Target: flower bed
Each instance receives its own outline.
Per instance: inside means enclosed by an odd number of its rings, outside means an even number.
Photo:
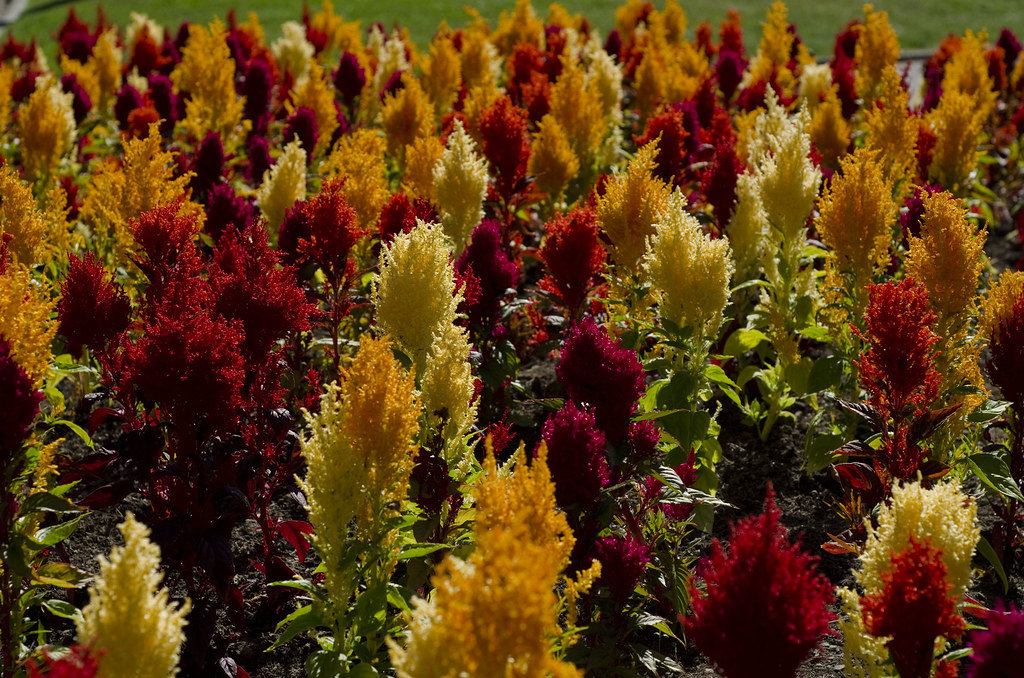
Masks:
[[[629,0],[607,38],[555,4],[543,19],[523,0],[496,25],[442,26],[422,52],[401,32],[347,22],[326,3],[267,45],[257,17],[166,29],[139,15],[127,28],[67,16],[53,66],[33,45],[9,39],[0,47],[0,435],[5,484],[0,510],[0,675],[545,675],[669,675],[705,662],[725,676],[791,676],[826,643],[813,675],[994,676],[1020,663],[1024,564],[1024,357],[1024,274],[1015,271],[1024,198],[1020,152],[1024,58],[1012,32],[950,36],[924,65],[921,87],[912,91],[887,14],[868,7],[838,37],[828,62],[811,59],[780,2],[768,11],[757,53],[746,53],[739,15],[688,32],[683,9]]]

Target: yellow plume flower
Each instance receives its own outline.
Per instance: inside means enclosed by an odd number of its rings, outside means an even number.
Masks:
[[[386,95],[382,107],[382,125],[387,137],[388,154],[403,163],[405,148],[420,137],[433,134],[434,116],[433,108],[418,80],[409,76],[403,76],[404,87],[396,92]]]
[[[384,156],[385,140],[376,130],[365,128],[359,128],[350,134],[344,135],[335,146],[331,154],[323,164],[322,171],[326,180],[335,176],[345,176],[344,192],[349,203],[355,210],[359,218],[359,224],[365,230],[373,232],[381,211],[389,196],[386,161]]]
[[[710,63],[705,54],[692,43],[669,44],[664,27],[660,22],[652,22],[649,30],[643,37],[643,57],[635,72],[636,106],[645,116],[654,111],[661,103],[681,101],[691,98],[697,91],[701,82],[710,70]]]
[[[444,421],[443,435],[446,450],[467,434],[476,420],[476,405],[472,401],[475,394],[474,383],[469,357],[471,348],[466,331],[455,325],[448,325],[439,329],[433,336],[432,344],[426,356],[420,389],[423,406],[433,424]]]
[[[311,433],[300,442],[308,469],[305,481],[300,481],[308,499],[310,520],[314,527],[314,541],[326,566],[325,586],[333,605],[345,607],[353,594],[351,573],[344,569],[341,559],[350,541],[349,529],[352,524],[356,538],[390,550],[395,532],[381,529],[385,520],[399,515],[408,493],[409,475],[414,464],[412,440],[418,430],[417,418],[420,408],[415,392],[413,375],[407,373],[394,358],[387,338],[377,339],[363,333],[357,354],[338,382],[329,385],[321,399],[321,409],[317,415],[307,415]],[[385,569],[395,566],[392,561],[385,564]]]
[[[306,196],[306,154],[297,138],[286,146],[283,154],[264,176],[262,184],[256,193],[256,204],[272,229],[276,231],[283,222],[287,210]]]
[[[928,171],[930,177],[936,179],[945,187],[961,192],[966,189],[965,184],[974,168],[981,153],[978,148],[978,142],[985,119],[985,111],[977,109],[975,98],[969,94],[961,91],[952,91],[943,93],[938,105],[926,117],[926,121],[931,125],[936,137],[931,166]]]
[[[565,131],[575,155],[583,167],[589,166],[603,139],[606,128],[602,92],[597,88],[588,88],[584,71],[572,56],[562,57],[563,70],[551,89],[550,98],[550,114]]]
[[[521,677],[534,676],[582,676],[583,672],[551,655],[551,638],[560,631],[557,620],[558,600],[553,590],[560,573],[568,561],[574,539],[563,514],[555,510],[552,480],[546,463],[547,451],[543,443],[531,467],[524,463],[523,446],[509,465],[499,471],[490,450],[484,462],[484,474],[477,488],[477,550],[465,561],[453,556],[446,557],[431,580],[435,590],[430,601],[416,600],[404,649],[389,639],[392,661],[400,678],[442,678],[460,675]],[[598,571],[593,569],[580,578],[582,585]]]
[[[763,30],[758,49],[744,76],[742,87],[761,80],[768,81],[774,72],[778,82],[787,93],[798,83],[788,67],[794,37],[789,31],[788,11],[784,3],[778,0],[769,7],[766,19],[762,24]]]
[[[676,0],[666,0],[664,8],[658,15],[659,19],[664,25],[668,42],[674,44],[680,43],[683,39],[687,24],[686,14]]]
[[[462,293],[455,294],[454,270],[451,261],[451,249],[440,226],[419,221],[411,232],[397,235],[390,246],[385,245],[381,250],[379,271],[372,282],[372,301],[376,310],[377,325],[381,332],[389,334],[396,343],[417,365],[417,372],[422,374],[427,353],[433,345],[435,333],[454,324],[457,306],[462,299]]]
[[[1001,327],[1007,319],[1012,316],[1014,306],[1019,298],[1024,295],[1024,271],[1004,271],[990,288],[986,297],[981,304],[983,312],[979,324],[979,334],[985,341],[992,342],[996,340]]]
[[[34,180],[50,175],[57,167],[62,157],[71,149],[77,130],[72,109],[73,95],[62,91],[58,82],[51,77],[37,83],[35,91],[31,94],[19,113],[18,124],[22,145],[22,158],[28,180]]]
[[[622,69],[612,56],[605,51],[599,41],[592,39],[584,45],[584,54],[589,64],[585,79],[586,87],[596,87],[601,96],[602,112],[606,119],[617,113],[621,115],[621,105],[623,94],[622,86],[623,74]]]
[[[761,189],[759,176],[747,170],[737,178],[736,199],[736,208],[725,232],[730,242],[736,264],[738,276],[737,281],[744,281],[755,278],[765,245],[765,238],[769,228],[767,216],[761,197]]]
[[[649,9],[643,0],[627,0],[625,3],[618,6],[615,11],[615,15],[616,29],[624,40],[631,35],[640,23],[642,18]]]
[[[308,76],[309,68],[315,53],[315,47],[306,39],[306,30],[303,24],[293,21],[288,21],[281,25],[282,36],[275,41],[271,47],[276,61],[293,76],[295,85],[303,83]]]
[[[614,261],[628,272],[636,272],[638,261],[646,248],[646,239],[654,233],[654,224],[658,215],[665,210],[672,189],[660,179],[653,175],[653,170],[656,166],[657,143],[656,139],[640,149],[630,162],[626,173],[618,175],[608,181],[605,194],[598,199],[596,211],[599,223],[611,242],[611,254]]]
[[[335,13],[333,3],[328,0],[323,0],[320,11],[311,16],[310,24],[313,28],[327,36],[327,43],[323,53],[330,52],[334,47],[339,47],[341,51],[355,52],[361,44],[358,21],[346,23],[343,18]],[[353,44],[352,35],[353,31],[355,35]]]
[[[821,198],[816,226],[824,243],[830,247],[829,260],[837,272],[851,275],[854,289],[863,289],[871,279],[874,270],[888,262],[892,233],[891,224],[896,212],[891,189],[886,182],[875,151],[860,149],[842,160],[840,169]]]
[[[535,177],[535,187],[540,191],[547,194],[553,199],[557,199],[568,183],[579,172],[579,162],[574,153],[565,131],[554,117],[549,114],[543,117],[538,126],[538,131],[533,139],[528,166],[528,173]]]
[[[930,304],[940,318],[958,316],[970,308],[977,294],[979,279],[988,259],[984,253],[985,233],[976,229],[968,220],[960,202],[946,191],[923,196],[924,210],[921,222],[921,237],[911,237],[907,262],[907,274],[926,287]]]
[[[986,54],[987,35],[983,32],[979,35],[968,29],[960,44],[960,49],[953,54],[945,65],[942,86],[943,94],[956,91],[970,95],[974,100],[974,106],[981,117],[986,118],[992,110],[998,95],[989,72],[989,66]]]
[[[494,82],[487,80],[480,85],[470,88],[466,97],[463,108],[463,112],[466,117],[466,129],[479,142],[479,121],[483,112],[491,107],[503,93]]]
[[[735,269],[728,240],[724,238],[712,239],[704,233],[698,221],[686,211],[686,198],[677,190],[669,197],[667,206],[654,225],[655,232],[649,239],[642,265],[659,305],[659,314],[681,327],[693,327],[696,340],[714,339],[721,325],[724,310],[730,296],[730,281]]]
[[[79,642],[100,651],[98,677],[103,678],[163,678],[176,675],[181,645],[185,639],[183,631],[190,605],[188,601],[178,607],[170,603],[167,589],[161,586],[160,549],[148,539],[150,530],[129,512],[118,527],[125,540],[125,546],[114,546],[108,558],[100,556],[100,572],[90,589],[90,602],[83,608],[77,631]]]
[[[0,63],[0,138],[3,137],[11,118],[11,111],[13,110],[11,92],[15,76],[15,69],[5,63]]]
[[[453,243],[456,255],[460,253],[467,243],[472,231],[484,218],[483,203],[486,196],[488,178],[486,161],[476,152],[475,143],[463,127],[461,121],[457,121],[455,129],[449,136],[447,146],[434,170],[434,191],[444,230]]]
[[[152,124],[145,139],[129,138],[122,140],[124,152],[123,164],[120,168],[109,162],[101,166],[91,177],[86,189],[80,215],[101,237],[114,238],[117,253],[124,253],[132,248],[134,240],[129,230],[129,220],[153,208],[170,203],[184,196],[191,173],[174,178],[174,153],[161,150],[162,137],[156,124]],[[195,209],[190,203],[186,208]]]
[[[49,372],[52,359],[51,343],[58,327],[50,316],[56,306],[33,281],[29,269],[22,264],[13,263],[8,265],[6,272],[0,275],[0,335],[10,343],[12,357],[31,379],[36,389],[42,388],[44,378]]]
[[[92,55],[87,62],[86,66],[94,72],[99,88],[99,97],[93,101],[95,107],[100,111],[104,111],[108,109],[120,88],[122,80],[122,56],[121,51],[117,45],[117,36],[116,29],[110,28],[103,32],[99,37],[94,47]]]
[[[855,58],[857,64],[855,86],[857,92],[866,102],[873,102],[879,93],[878,89],[881,84],[883,73],[889,68],[895,67],[898,61],[899,51],[898,37],[889,22],[887,12],[875,12],[872,4],[865,4],[863,8],[865,15],[864,23],[857,26],[858,35],[855,51]]]
[[[406,158],[405,171],[403,179],[406,190],[414,196],[425,198],[433,202],[435,201],[434,180],[434,169],[440,161],[445,148],[438,137],[431,135],[427,135],[416,139],[406,150]]]
[[[899,75],[893,66],[882,71],[877,87],[879,105],[869,107],[865,117],[865,126],[867,133],[867,148],[877,151],[887,183],[894,185],[901,184],[904,194],[909,188],[909,175],[917,165],[917,150],[918,120],[908,113],[909,95],[903,88]]]
[[[459,54],[453,44],[451,36],[446,33],[439,33],[430,44],[430,55],[423,67],[422,81],[424,89],[435,110],[439,114],[443,114],[450,109],[457,97],[461,81],[461,62]]]
[[[811,64],[803,68],[799,80],[798,94],[801,106],[807,108],[813,113],[833,87],[831,68],[826,62],[821,64]]]
[[[517,44],[524,43],[540,48],[544,48],[544,25],[542,20],[538,17],[529,0],[517,0],[512,14],[501,12],[496,29],[491,37],[491,41],[497,48],[500,54],[507,56],[511,54]]]
[[[0,239],[5,234],[12,236],[8,246],[15,262],[28,266],[34,266],[37,262],[38,251],[43,247],[47,229],[42,216],[33,197],[31,187],[21,181],[12,165],[4,164],[0,170]]]
[[[337,115],[334,105],[334,88],[323,68],[319,63],[312,61],[308,69],[307,76],[301,85],[296,85],[294,94],[291,102],[288,106],[289,112],[301,106],[306,107],[314,111],[316,117],[318,137],[315,149],[309,149],[311,157],[324,151],[329,145],[338,126]]]
[[[822,164],[833,169],[837,168],[839,160],[846,152],[849,147],[851,138],[851,128],[842,115],[842,108],[838,96],[838,86],[832,86],[828,91],[824,99],[814,108],[810,125],[810,134],[812,142],[822,156]]]
[[[500,76],[501,70],[501,60],[497,49],[490,41],[486,31],[486,26],[473,26],[465,32],[460,54],[461,76],[468,90],[487,85],[494,85]]]
[[[194,23],[189,29],[189,37],[182,51],[182,59],[171,74],[172,80],[178,89],[189,94],[186,107],[185,129],[196,139],[203,139],[209,130],[218,132],[225,141],[231,138],[241,122],[245,101],[237,95],[234,87],[235,63],[226,41],[227,31],[220,19],[216,19],[206,28]]]

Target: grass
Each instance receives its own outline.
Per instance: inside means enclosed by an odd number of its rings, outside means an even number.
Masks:
[[[50,56],[54,53],[53,35],[72,5],[81,18],[92,22],[101,3],[111,20],[122,27],[128,23],[132,11],[144,13],[163,25],[174,28],[183,20],[206,23],[234,7],[242,20],[251,12],[257,12],[270,40],[277,37],[282,22],[300,19],[302,3],[276,0],[136,0],[132,2],[87,0],[72,2],[59,0],[31,0],[26,13],[10,29],[21,39],[36,35]],[[934,48],[947,33],[962,34],[965,29],[987,29],[992,39],[1005,26],[1024,38],[1024,2],[1001,0],[878,0],[874,7],[887,11],[904,49]],[[425,46],[442,18],[455,28],[466,23],[463,0],[335,0],[335,9],[347,19],[360,19],[365,27],[375,20],[389,27],[397,23],[408,27],[419,46]],[[859,4],[842,0],[791,0],[788,4],[790,18],[809,47],[817,54],[830,55],[835,34],[850,20],[862,16]],[[709,20],[716,29],[730,7],[737,9],[742,15],[749,50],[755,50],[770,0],[681,0],[689,21],[689,35],[700,20]],[[618,0],[562,0],[569,11],[583,13],[604,36],[612,28]],[[494,24],[501,12],[511,10],[514,0],[477,0],[472,4]],[[539,14],[546,12],[546,4],[537,0],[533,3]],[[311,0],[310,7],[319,8],[319,0]],[[661,7],[664,0],[656,0],[656,6]]]

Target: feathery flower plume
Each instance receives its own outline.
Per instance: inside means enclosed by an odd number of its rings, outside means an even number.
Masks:
[[[603,537],[596,541],[594,551],[597,561],[601,563],[601,575],[597,583],[608,588],[616,602],[624,603],[641,581],[647,564],[651,560],[648,546],[627,533],[623,536],[614,535]]]
[[[781,511],[776,505],[774,492],[769,484],[764,514],[734,522],[731,527],[728,552],[715,538],[710,556],[703,566],[706,588],[703,594],[691,587],[692,614],[684,620],[686,634],[727,678],[792,678],[798,668],[829,631],[828,625],[836,617],[826,609],[833,599],[831,583],[817,571],[818,558],[804,553],[797,544],[790,541],[786,529],[780,523]],[[746,649],[737,653],[737,643]]]
[[[359,225],[364,230],[371,230],[377,222],[381,210],[389,197],[387,171],[384,153],[385,140],[372,129],[363,128],[344,136],[334,147],[333,151],[320,168],[326,178],[345,177],[345,197],[359,215]]]
[[[67,350],[73,356],[79,356],[86,345],[93,351],[103,351],[110,345],[115,345],[129,326],[132,308],[127,296],[121,286],[113,282],[113,276],[108,281],[106,272],[91,253],[87,253],[83,258],[69,253],[69,268],[66,279],[61,284],[62,297],[58,305],[59,333],[67,339]]]
[[[305,26],[298,22],[288,21],[281,25],[282,36],[273,42],[271,48],[275,60],[286,71],[290,74],[294,83],[304,82],[308,74],[308,70],[315,54],[315,48],[307,39]]]
[[[538,252],[539,257],[548,270],[539,283],[541,288],[559,295],[565,308],[573,315],[579,309],[605,262],[606,252],[600,241],[596,212],[589,208],[576,207],[567,213],[556,217],[545,225],[545,238]]]
[[[7,247],[13,261],[28,266],[34,266],[37,262],[37,256],[44,247],[47,234],[42,212],[38,208],[30,185],[20,180],[14,165],[5,163],[0,169],[0,193],[3,197],[0,203],[0,239],[8,235]]]
[[[1021,380],[1021,376],[1024,372],[1024,350],[1022,350],[1022,339],[1024,339],[1024,294],[1019,294],[1013,303],[1008,313],[1000,309],[999,317],[994,319],[996,323],[990,342],[991,356],[988,363],[988,372],[991,379],[999,388],[1004,399],[1011,401],[1019,412],[1024,405],[1024,385]],[[1000,280],[1007,278],[1005,273]],[[1024,460],[1014,461],[1021,464]]]
[[[658,220],[654,225],[654,234],[648,239],[647,250],[641,262],[647,280],[651,282],[653,293],[658,302],[659,315],[681,327],[692,327],[699,346],[716,337],[730,293],[730,281],[735,269],[728,239],[712,239],[706,235],[697,220],[686,211],[686,199],[678,190],[670,196],[665,210],[658,215]]]
[[[500,303],[509,288],[515,288],[519,282],[520,268],[518,264],[511,260],[502,248],[500,223],[493,219],[486,219],[474,229],[471,240],[456,262],[455,268],[461,275],[471,270],[475,278],[480,282],[480,296],[468,309],[469,323],[471,327],[483,329],[489,333],[495,322],[499,319]]]
[[[986,618],[988,629],[971,631],[968,635],[968,644],[973,650],[970,666],[967,670],[967,678],[1012,678],[1012,672],[1024,664],[1024,610],[1019,610],[1011,603],[1008,608],[1000,599]]]
[[[976,102],[972,96],[962,91],[945,92],[937,105],[925,118],[935,136],[932,158],[927,175],[949,189],[962,193],[967,187],[965,183],[976,166],[981,152],[978,148],[978,142],[986,117],[984,111],[976,108]]]
[[[418,430],[417,417],[420,410],[412,374],[407,374],[394,358],[387,338],[375,339],[367,333],[360,336],[360,347],[352,363],[337,382],[326,387],[317,415],[308,415],[311,433],[300,442],[308,467],[306,479],[301,483],[308,499],[310,520],[315,528],[314,539],[321,556],[326,564],[325,586],[333,605],[345,607],[354,593],[351,576],[339,565],[350,539],[349,528],[354,524],[354,537],[388,549],[395,533],[384,529],[385,521],[401,513],[391,505],[400,505],[407,500],[410,473],[414,464],[412,439]]]
[[[334,73],[333,82],[340,95],[348,108],[352,108],[356,97],[360,95],[366,83],[366,73],[356,54],[346,51],[341,54],[338,67]]]
[[[605,453],[605,435],[597,426],[592,409],[586,407],[578,408],[571,399],[565,407],[549,417],[542,430],[542,437],[548,448],[548,462],[555,485],[555,497],[559,506],[563,508],[574,506],[587,510],[596,504],[602,489],[609,484],[611,473]]]
[[[77,131],[73,109],[74,96],[63,91],[58,83],[51,76],[36,84],[36,88],[20,111],[18,119],[19,134],[22,144],[22,159],[28,180],[34,180],[48,175],[54,171],[65,153],[72,147]]]
[[[515,106],[507,96],[502,96],[481,113],[478,123],[482,146],[483,155],[494,169],[495,185],[499,195],[507,202],[517,190],[522,190],[522,183],[525,178],[530,154],[530,141],[527,128],[528,124],[525,111]]]
[[[821,156],[823,165],[833,170],[838,168],[839,159],[846,154],[850,144],[852,130],[849,124],[843,116],[842,105],[838,95],[838,86],[834,86],[828,90],[823,99],[813,110],[809,131],[813,145]]]
[[[569,181],[574,178],[579,170],[580,163],[573,151],[568,137],[565,131],[555,118],[548,114],[543,117],[538,126],[538,130],[534,137],[528,164],[528,173],[535,177],[534,186],[553,200],[557,200]]]
[[[223,139],[233,138],[241,119],[245,103],[236,93],[234,83],[235,63],[225,38],[227,31],[219,19],[215,19],[207,28],[194,24],[190,26],[188,40],[182,52],[182,59],[171,75],[171,79],[181,92],[189,94],[185,104],[186,116],[184,122],[186,129],[196,139],[203,139],[208,131],[218,132]]]
[[[456,293],[450,247],[440,226],[417,220],[417,225],[410,233],[397,235],[389,246],[381,247],[379,271],[372,283],[372,301],[376,310],[377,324],[381,332],[390,335],[400,349],[417,364],[417,372],[422,374],[427,354],[434,342],[434,334],[454,324],[458,305],[462,300],[462,293]]]
[[[473,230],[483,219],[484,214],[482,205],[486,194],[488,177],[486,169],[486,161],[477,154],[474,142],[465,129],[461,121],[457,121],[455,129],[449,136],[446,148],[434,170],[434,193],[445,234],[452,240],[456,255],[460,253],[466,245]]]
[[[877,85],[878,95],[874,103],[866,110],[865,125],[868,135],[866,147],[877,152],[877,156],[887,183],[899,187],[904,194],[909,189],[910,172],[916,168],[917,154],[918,120],[908,112],[909,94],[903,87],[895,66],[884,70]]]
[[[559,124],[565,132],[574,153],[582,167],[589,167],[599,148],[606,132],[606,119],[602,94],[598,87],[588,87],[584,70],[570,55],[562,59],[562,72],[551,88],[550,99],[550,114]]]
[[[315,61],[310,65],[308,77],[296,87],[289,105],[289,110],[307,109],[313,112],[315,116],[317,134],[315,143],[306,149],[309,156],[325,152],[331,144],[339,125],[337,111],[334,98],[334,90],[322,66]]]
[[[35,389],[42,388],[44,378],[49,372],[52,359],[51,343],[58,326],[49,318],[55,305],[33,281],[29,268],[19,264],[9,264],[4,272],[0,274],[0,338],[6,339],[10,348],[9,355],[30,378]]]
[[[989,67],[986,52],[988,39],[986,33],[976,34],[968,29],[960,42],[960,49],[955,52],[946,63],[943,71],[942,88],[943,96],[955,91],[970,95],[974,102],[973,107],[977,110],[980,117],[987,118],[993,107],[999,94],[989,73]]]
[[[646,239],[654,233],[654,224],[658,214],[666,208],[671,189],[666,183],[654,176],[656,165],[654,161],[658,148],[657,142],[651,142],[640,149],[635,157],[630,161],[627,172],[608,181],[605,193],[598,200],[596,210],[599,224],[611,242],[611,259],[628,273],[635,272],[646,245]]]
[[[297,139],[286,146],[282,155],[266,175],[256,194],[256,204],[272,229],[278,229],[283,222],[286,211],[298,201],[304,199],[306,192],[306,153]]]
[[[188,600],[177,606],[170,603],[167,589],[161,586],[160,549],[149,540],[149,529],[129,513],[118,527],[125,540],[125,546],[114,546],[108,558],[100,556],[100,572],[90,589],[90,601],[83,609],[77,628],[78,642],[98,650],[99,678],[163,678],[176,675],[180,649],[185,639],[183,630],[190,607]]]
[[[872,102],[879,96],[884,72],[888,69],[896,66],[899,55],[899,44],[897,35],[888,21],[888,12],[875,12],[871,4],[864,5],[865,18],[863,23],[856,26],[857,38],[855,50],[856,70],[856,91],[866,102]]]
[[[430,44],[430,55],[423,65],[422,70],[423,74],[422,78],[424,89],[436,112],[441,115],[448,111],[457,100],[462,79],[461,72],[461,61],[450,34],[439,32]]]
[[[5,469],[8,462],[25,439],[32,424],[39,410],[39,406],[44,398],[43,394],[35,388],[28,374],[13,358],[10,342],[0,334],[0,391],[3,395],[5,406],[0,412],[0,461]]]
[[[420,387],[423,406],[433,424],[443,424],[442,434],[446,450],[451,450],[452,446],[469,432],[476,419],[475,386],[469,359],[471,348],[466,330],[452,324],[440,328],[432,337],[432,343],[426,355]]]

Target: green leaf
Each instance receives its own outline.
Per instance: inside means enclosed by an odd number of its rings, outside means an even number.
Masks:
[[[58,419],[51,422],[53,426],[61,425],[67,427],[81,439],[90,449],[94,449],[94,445],[91,437],[86,430],[74,422],[66,419]]]
[[[324,650],[317,650],[308,656],[305,663],[305,667],[308,678],[334,678],[345,673],[345,670],[342,664],[342,658],[335,652]]]
[[[827,328],[815,325],[811,325],[798,330],[798,334],[804,337],[815,341],[826,342],[830,340],[830,336]]]
[[[33,537],[34,541],[47,547],[52,546],[62,541],[72,534],[76,527],[79,521],[83,518],[85,514],[81,514],[69,520],[55,525],[43,528],[37,531]]]
[[[809,378],[814,366],[812,361],[805,357],[799,361],[785,366],[784,371],[784,378],[790,389],[795,393],[801,395],[809,391]],[[777,384],[776,389],[781,388]]]
[[[398,555],[398,560],[404,560],[421,557],[443,549],[452,548],[447,544],[428,543],[424,544],[408,544]]]
[[[306,605],[295,610],[276,625],[275,632],[280,632],[283,627],[284,630],[264,652],[269,652],[274,650],[286,643],[301,633],[324,624],[322,609],[318,606]]]
[[[816,393],[837,386],[842,378],[844,367],[843,359],[838,356],[824,356],[813,361],[807,385],[807,393]]]
[[[836,434],[826,434],[812,438],[805,450],[805,465],[808,473],[813,473],[829,466],[836,460],[832,452],[845,443],[844,436]]]
[[[721,367],[713,364],[709,364],[704,369],[704,375],[710,382],[732,387],[737,388],[736,384],[732,381]]]
[[[687,411],[677,411],[660,419],[659,423],[662,429],[676,440],[679,446],[685,450],[689,450],[695,442],[702,440],[706,436],[710,421],[710,414],[704,411],[691,412]]]
[[[1002,416],[1011,403],[1007,401],[986,400],[967,416],[968,421],[976,423],[985,423],[996,419]]]
[[[977,477],[984,483],[1003,496],[1024,502],[1024,496],[1011,475],[1005,459],[997,455],[989,453],[977,453],[967,458]]]
[[[414,594],[412,590],[389,581],[387,592],[387,600],[389,604],[403,612],[412,612],[411,601]]]
[[[739,356],[746,352],[755,348],[763,342],[770,341],[767,335],[759,329],[743,329],[741,328],[732,333],[726,342],[723,353],[732,356]]]
[[[303,580],[288,580],[272,582],[268,585],[273,586],[298,589],[301,590],[313,596],[318,596],[318,591],[311,581],[302,579]]]
[[[43,601],[42,606],[47,610],[56,616],[78,622],[77,621],[83,617],[81,611],[72,604],[66,601],[55,599]]]
[[[66,563],[56,562],[48,562],[37,568],[35,574],[36,580],[43,584],[55,586],[62,588],[80,588],[93,579],[91,575]]]
[[[64,497],[56,496],[49,492],[39,492],[28,497],[21,505],[19,512],[20,516],[26,516],[38,511],[58,512],[62,513],[67,512],[82,512],[80,508]]]
[[[995,570],[1003,585],[1004,595],[1008,590],[1008,581],[1007,576],[1001,561],[988,540],[983,536],[981,536],[977,545],[978,552],[985,557]]]

